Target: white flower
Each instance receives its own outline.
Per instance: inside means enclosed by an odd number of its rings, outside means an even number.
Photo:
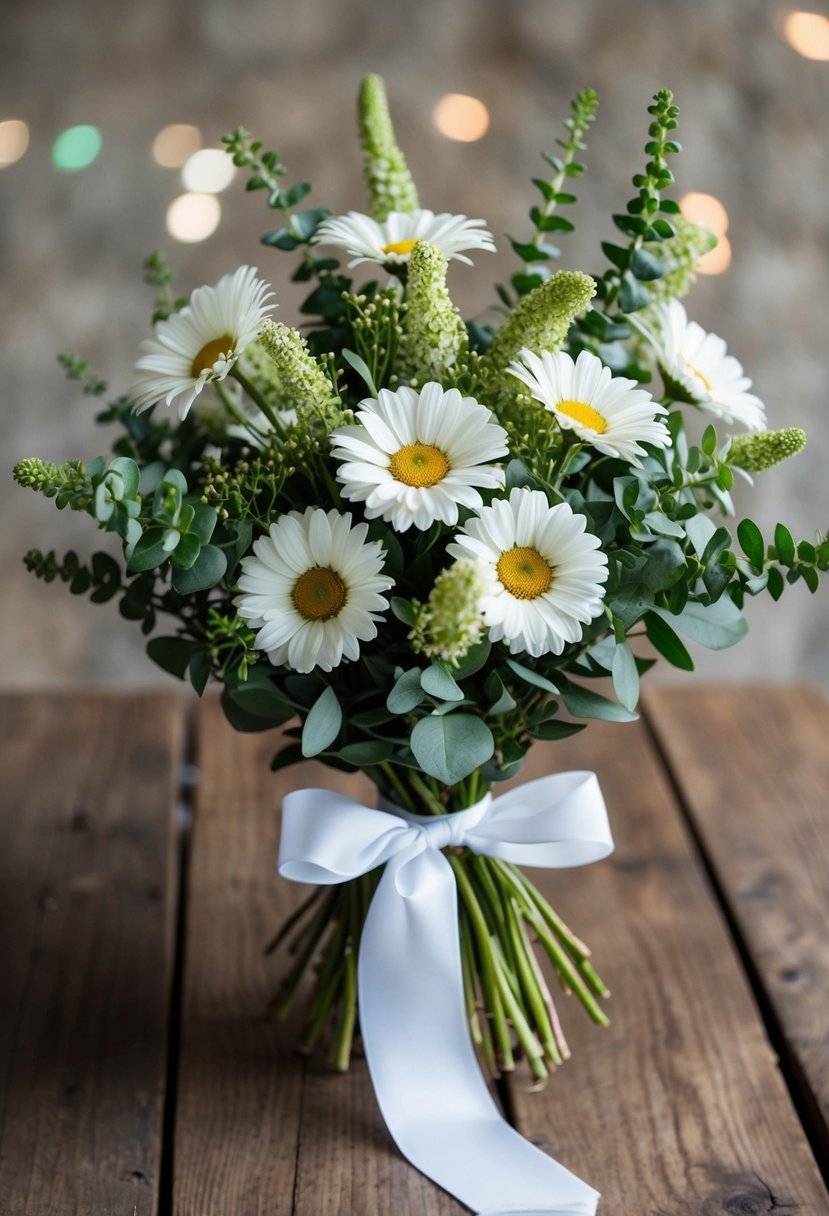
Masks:
[[[715,334],[706,332],[698,323],[689,320],[682,304],[675,299],[660,309],[659,334],[646,333],[656,347],[657,359],[669,390],[674,390],[679,400],[686,400],[731,423],[739,424],[751,431],[763,431],[766,426],[765,407],[759,398],[749,392],[751,380],[746,377],[738,360],[728,354],[725,341]]]
[[[483,504],[477,488],[500,488],[504,482],[504,472],[490,463],[508,454],[506,431],[494,421],[491,412],[472,397],[463,397],[456,388],[445,391],[437,382],[429,382],[419,391],[409,387],[380,391],[378,399],[365,399],[356,415],[360,425],[340,427],[331,434],[334,458],[342,462],[337,473],[344,498],[354,502],[365,502],[367,519],[381,517],[399,532],[413,526],[425,531],[436,519],[453,526],[458,520],[458,505],[474,509]]]
[[[540,355],[524,349],[517,360],[509,365],[508,371],[528,386],[533,397],[552,413],[561,427],[571,430],[583,441],[605,454],[622,459],[637,467],[641,467],[640,457],[647,454],[640,443],[669,446],[671,441],[667,426],[655,416],[668,412],[633,380],[614,376],[598,357],[583,350],[575,362],[567,353],[543,351]]]
[[[423,240],[433,245],[449,259],[453,258],[471,265],[471,260],[463,255],[462,250],[476,249],[496,251],[492,236],[483,226],[485,221],[447,213],[435,214],[429,210],[416,210],[411,212],[392,211],[382,223],[362,213],[352,211],[343,216],[327,219],[317,229],[312,241],[340,247],[353,256],[350,267],[366,261],[377,262],[391,269],[407,262],[416,241]]]
[[[470,519],[446,551],[455,558],[473,558],[488,564],[495,576],[491,588],[481,599],[481,610],[492,641],[507,640],[512,654],[525,650],[535,658],[547,653],[560,654],[566,644],[579,642],[583,627],[600,612],[607,572],[607,557],[601,552],[599,538],[586,531],[586,517],[574,513],[566,502],[550,506],[543,492],[514,487],[508,500],[497,500]]]
[[[272,295],[267,284],[257,278],[255,268],[242,266],[232,275],[225,275],[215,287],[203,286],[193,291],[188,305],[157,324],[153,338],[141,342],[142,355],[134,366],[137,374],[131,393],[136,411],[146,410],[163,399],[168,406],[178,397],[178,414],[183,420],[206,383],[224,379],[244,349],[256,339],[266,316],[273,306],[265,303]]]
[[[361,643],[377,636],[376,622],[390,605],[381,593],[393,586],[393,579],[383,574],[384,552],[377,542],[366,543],[368,524],[362,523],[352,527],[352,516],[309,506],[303,514],[292,512],[279,518],[253,545],[254,556],[243,558],[236,602],[239,615],[257,629],[256,644],[276,666],[285,664],[304,674],[318,667],[328,672],[345,658],[357,660]]]

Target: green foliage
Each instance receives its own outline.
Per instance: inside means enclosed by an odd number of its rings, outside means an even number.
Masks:
[[[526,268],[512,275],[511,284],[518,296],[525,295],[547,279],[549,271],[545,263],[560,258],[560,249],[549,240],[551,235],[568,233],[574,230],[574,222],[556,213],[559,207],[574,205],[577,200],[569,188],[573,180],[581,176],[585,170],[584,163],[575,157],[588,148],[583,139],[595,119],[599,101],[597,93],[591,89],[583,89],[572,99],[570,114],[563,124],[568,135],[555,141],[561,151],[557,154],[543,153],[542,158],[553,171],[553,177],[533,178],[533,184],[541,194],[541,201],[530,208],[529,216],[534,230],[527,240],[509,239],[513,250]]]
[[[107,392],[107,383],[91,371],[89,360],[69,351],[58,355],[58,363],[64,368],[67,378],[71,381],[80,382],[84,394],[96,397],[101,396]]]
[[[221,682],[224,714],[242,732],[285,726],[288,738],[272,762],[277,769],[314,755],[345,772],[366,767],[385,796],[416,811],[451,812],[476,802],[489,784],[516,775],[533,741],[566,739],[594,718],[623,722],[635,719],[641,678],[659,655],[682,671],[692,671],[694,645],[725,649],[745,635],[745,598],[767,592],[775,599],[800,580],[813,592],[829,566],[827,536],[798,541],[781,522],[766,537],[752,520],[735,521],[731,492],[735,471],[760,472],[801,449],[806,438],[799,428],[722,438],[713,422],[691,443],[677,402],[666,397],[671,446],[647,448],[640,468],[595,450],[561,427],[506,369],[522,349],[595,353],[611,371],[647,381],[653,359],[629,319],[685,291],[710,236],[684,219],[664,193],[671,186],[677,112],[670,93],[660,91],[651,104],[645,168],[633,178],[635,195],[613,219],[618,235],[600,246],[608,265],[599,279],[574,271],[549,272],[559,250],[549,241],[572,228],[573,184],[582,174],[585,139],[597,111],[594,92],[579,92],[530,210],[531,233],[511,245],[523,265],[499,295],[506,312],[498,330],[486,315],[465,325],[447,293],[445,253],[424,241],[413,247],[407,269],[385,286],[351,275],[310,243],[327,210],[306,205],[309,183],[288,184],[281,158],[241,128],[224,138],[228,152],[278,217],[264,244],[300,255],[293,281],[309,284],[302,331],[269,321],[223,381],[206,387],[183,422],[163,406],[135,415],[128,395],[108,402],[97,417],[113,432],[112,454],[89,463],[21,460],[13,472],[18,483],[90,518],[122,541],[122,560],[98,551],[89,561],[32,550],[24,560],[34,575],[100,602],[117,599],[121,614],[149,635],[148,654],[160,667],[202,693],[212,677]],[[582,515],[609,560],[602,612],[559,654],[514,653],[488,636],[482,604],[486,581],[476,562],[451,561],[446,551],[455,529],[442,524],[397,535],[379,519],[369,521],[368,537],[384,546],[385,569],[395,581],[377,638],[361,642],[360,661],[302,675],[256,651],[256,632],[236,612],[240,563],[280,514],[318,504],[363,518],[363,505],[342,501],[329,438],[367,395],[434,378],[493,409],[509,433],[504,491],[527,486]],[[417,207],[417,195],[394,136],[382,82],[369,76],[360,90],[360,123],[366,178],[377,218]],[[161,253],[146,260],[144,278],[155,291],[154,322],[186,306]],[[93,398],[107,391],[86,360],[69,352],[60,358],[68,377]]]

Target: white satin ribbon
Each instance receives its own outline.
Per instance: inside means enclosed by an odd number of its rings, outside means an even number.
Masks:
[[[471,1042],[465,1007],[459,939],[456,885],[452,868],[440,850],[452,844],[521,865],[560,868],[586,864],[607,857],[614,848],[605,806],[595,773],[572,772],[542,777],[493,799],[488,795],[469,810],[436,818],[372,809],[331,790],[312,789],[291,793],[284,799],[279,871],[283,877],[304,883],[331,884],[346,881],[386,864],[365,921],[358,964],[359,1017],[367,1062],[382,1115],[399,1149],[417,1168],[481,1216],[593,1216],[600,1194],[521,1136],[502,1117],[484,1081]]]

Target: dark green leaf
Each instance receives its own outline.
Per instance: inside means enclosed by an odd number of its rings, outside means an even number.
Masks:
[[[785,588],[785,582],[783,576],[777,567],[771,567],[768,572],[768,581],[767,585],[769,593],[775,601],[779,600],[782,595]]]
[[[147,644],[146,650],[150,659],[167,672],[181,679],[185,678],[190,660],[199,648],[199,643],[194,640],[176,636],[162,636],[151,639]]]
[[[751,519],[744,519],[738,524],[737,533],[739,542],[746,556],[753,566],[757,568],[762,568],[765,557],[765,548],[762,535],[756,524]]]
[[[224,551],[213,545],[207,545],[202,547],[194,564],[189,570],[174,569],[172,580],[174,589],[181,594],[186,595],[213,587],[220,582],[226,571],[227,561]]]
[[[777,559],[783,565],[790,566],[794,564],[795,560],[795,547],[793,539],[790,532],[782,523],[778,523],[775,528],[774,537],[774,542]]]
[[[630,269],[635,278],[641,281],[652,281],[661,278],[664,273],[663,263],[655,256],[643,248],[639,248],[632,253]]]
[[[649,612],[645,614],[644,621],[648,638],[652,645],[675,667],[689,671],[694,671],[694,663],[692,658],[684,644],[667,621],[655,612]]]

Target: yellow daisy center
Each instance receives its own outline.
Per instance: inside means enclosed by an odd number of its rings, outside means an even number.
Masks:
[[[599,434],[605,433],[607,429],[607,421],[604,416],[587,403],[569,400],[565,400],[556,405],[556,411],[564,414],[580,424]]]
[[[329,620],[340,612],[346,602],[347,594],[346,587],[340,576],[330,568],[314,567],[301,575],[294,586],[292,595],[296,610],[307,620]]]
[[[397,242],[392,242],[382,247],[382,252],[389,254],[393,254],[406,255],[411,253],[416,243],[415,239],[410,239]]]
[[[692,374],[700,380],[706,391],[710,393],[712,389],[712,384],[702,372],[689,361],[686,360],[686,367],[690,370]]]
[[[553,581],[553,571],[549,564],[536,549],[528,547],[516,547],[501,554],[497,564],[498,578],[508,592],[518,599],[534,599],[548,591]]]
[[[443,452],[430,445],[416,443],[402,447],[392,455],[389,470],[394,479],[406,485],[416,487],[430,487],[441,481],[451,469],[449,463]]]
[[[217,359],[233,350],[236,340],[229,334],[225,334],[210,341],[201,348],[192,361],[191,372],[194,378],[198,378],[203,372],[211,370]]]

